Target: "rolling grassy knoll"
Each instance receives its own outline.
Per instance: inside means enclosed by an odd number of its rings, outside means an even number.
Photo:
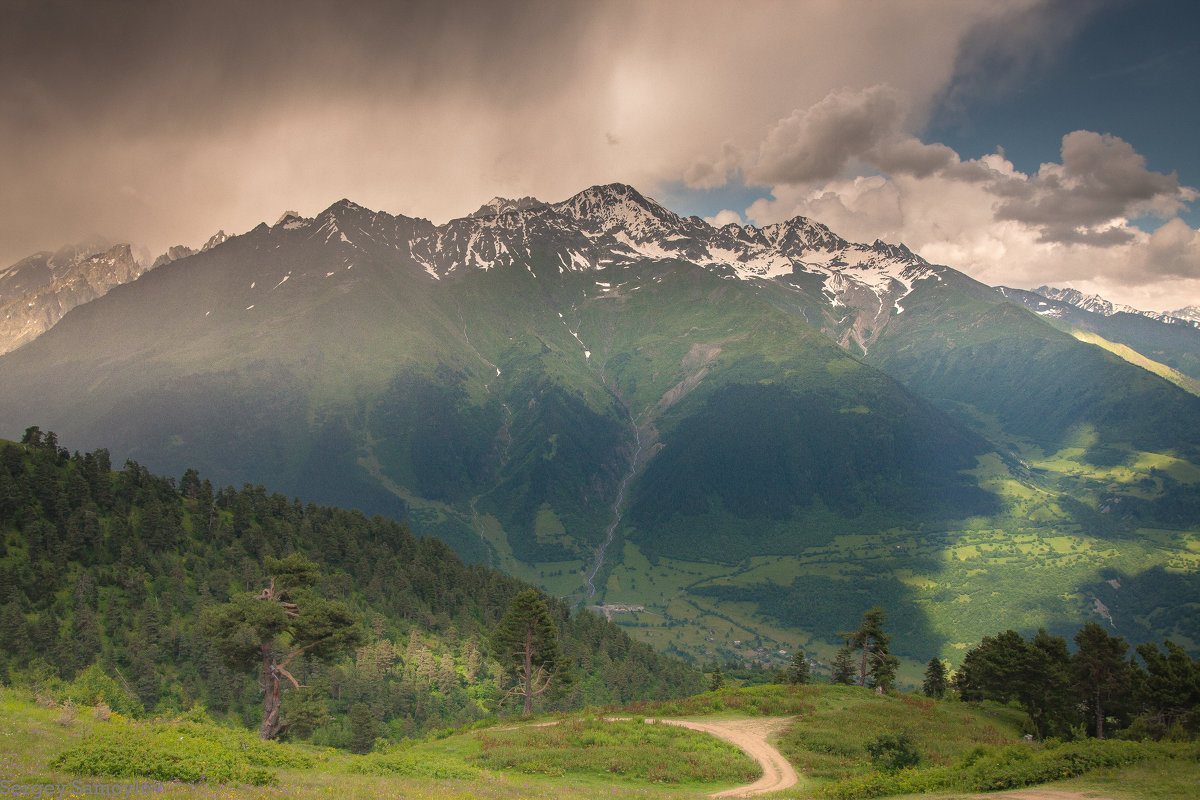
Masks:
[[[643,718],[684,717],[708,721],[783,715],[794,719],[774,742],[801,774],[801,784],[778,796],[848,798],[891,796],[913,788],[942,795],[1033,784],[1080,774],[1056,788],[1098,787],[1120,800],[1190,798],[1200,753],[1194,744],[1103,742],[1033,745],[1020,742],[1021,712],[1007,707],[935,701],[908,695],[878,696],[862,688],[820,686],[768,686],[715,692],[679,700],[560,716],[535,724],[490,723],[384,745],[363,757],[328,748],[260,742],[245,731],[217,726],[197,711],[174,721],[132,721],[91,708],[34,703],[28,690],[0,689],[0,762],[9,790],[32,791],[35,785],[66,784],[65,797],[84,796],[84,784],[147,782],[164,787],[159,797],[253,799],[407,797],[452,798],[692,798],[751,781],[758,773],[756,765],[731,746],[705,734],[666,725],[646,724]],[[868,745],[883,735],[907,734],[921,760],[915,768],[890,773],[873,764]],[[605,721],[620,712],[627,720]]]

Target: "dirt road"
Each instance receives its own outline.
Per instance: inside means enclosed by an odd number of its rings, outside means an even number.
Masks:
[[[798,777],[793,767],[767,739],[789,722],[789,718],[776,717],[737,720],[698,722],[680,719],[660,719],[659,723],[674,725],[708,733],[736,745],[757,761],[763,769],[763,776],[754,783],[713,794],[712,797],[746,797],[786,789],[798,783]]]

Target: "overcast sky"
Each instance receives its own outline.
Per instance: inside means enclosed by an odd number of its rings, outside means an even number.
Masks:
[[[161,253],[171,244],[197,246],[219,228],[239,234],[290,209],[311,216],[344,196],[371,208],[442,221],[468,213],[495,195],[559,200],[597,183],[628,182],[677,212],[760,225],[804,213],[852,240],[903,242],[932,261],[948,264],[990,284],[1071,286],[1144,308],[1166,310],[1200,302],[1200,156],[1197,152],[1200,5],[1189,0],[896,0],[478,3],[99,1],[0,0],[0,265],[95,234]]]

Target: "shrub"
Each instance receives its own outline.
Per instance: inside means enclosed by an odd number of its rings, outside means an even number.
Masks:
[[[105,673],[98,663],[94,663],[78,674],[65,691],[66,696],[77,704],[91,706],[103,703],[112,710],[126,716],[138,716],[143,710],[141,702]]]
[[[903,769],[917,766],[921,760],[921,755],[916,745],[907,733],[880,735],[866,744],[866,748],[876,768],[885,772],[895,772]]]
[[[350,762],[347,769],[351,773],[382,776],[398,776],[444,780],[453,779],[470,780],[479,777],[480,771],[455,760],[434,754],[392,751],[387,753],[374,753],[357,758]]]
[[[312,766],[312,758],[272,742],[265,742],[244,731],[230,730],[193,723],[174,724],[118,724],[99,729],[86,739],[55,758],[51,765],[66,772],[84,775],[120,777],[138,777],[168,781],[227,783],[267,785],[275,782],[275,775],[267,767],[307,768]],[[112,721],[120,721],[119,715],[113,714]]]
[[[1009,789],[1079,776],[1099,768],[1121,766],[1135,763],[1165,754],[1150,744],[1113,740],[1085,740],[1037,750],[1027,745],[1017,745],[1004,748],[977,759],[971,767],[963,773],[959,788],[975,791],[992,791]]]
[[[942,791],[954,788],[954,774],[945,768],[922,770],[908,768],[893,772],[885,773],[877,772],[850,778],[822,787],[819,796],[844,800],[867,800],[871,798],[899,795],[918,794]]]
[[[573,720],[559,725],[484,732],[479,733],[480,752],[470,758],[480,767],[498,770],[512,770],[528,774],[564,775],[569,774],[616,775],[654,782],[711,782],[752,780],[760,774],[757,766],[732,745],[705,734],[666,724],[648,724],[636,721],[595,721]]]

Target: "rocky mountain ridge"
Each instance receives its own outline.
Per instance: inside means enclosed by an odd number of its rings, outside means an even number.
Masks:
[[[98,298],[117,286],[133,281],[147,270],[134,258],[130,244],[120,244],[109,246],[94,242],[64,247],[55,252],[43,251],[32,255],[0,272],[0,353],[6,353],[37,337],[53,326],[71,309]]]
[[[1160,312],[1141,310],[1125,304],[1114,303],[1098,295],[1086,295],[1074,288],[1058,288],[1042,285],[1032,291],[1050,300],[1059,301],[1083,310],[1107,316],[1113,316],[1120,313],[1142,316],[1168,324],[1184,324],[1200,328],[1200,308],[1192,306],[1169,312]],[[1054,316],[1060,313],[1054,306],[1047,305],[1045,309],[1037,311],[1043,315]],[[1012,291],[1003,287],[999,287],[1002,292]]]

